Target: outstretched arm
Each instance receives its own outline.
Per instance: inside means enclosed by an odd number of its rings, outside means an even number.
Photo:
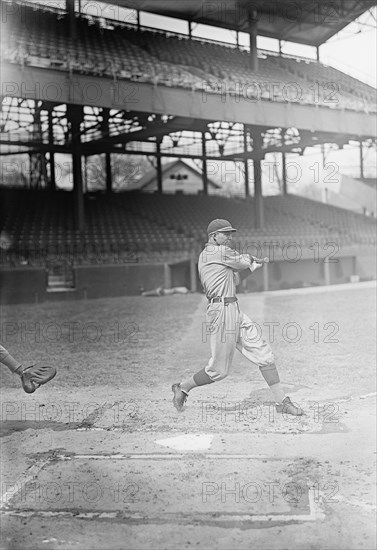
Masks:
[[[237,285],[251,275],[254,271],[262,266],[262,264],[254,262],[248,268],[241,271],[236,274],[238,278],[237,280],[236,278],[236,285]]]
[[[20,376],[23,388],[26,393],[32,393],[41,385],[45,384],[56,376],[56,368],[45,365],[37,366],[33,365],[26,367],[19,363],[0,343],[0,363],[1,363],[8,367],[11,372]]]
[[[249,254],[241,254],[236,251],[235,250],[225,246],[219,247],[221,254],[221,263],[229,267],[238,272],[251,268],[253,261]]]
[[[0,363],[1,363],[7,366],[12,372],[16,372],[16,371],[21,365],[21,363],[16,360],[0,343]]]

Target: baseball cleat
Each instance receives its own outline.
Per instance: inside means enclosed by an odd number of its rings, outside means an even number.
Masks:
[[[295,416],[300,416],[304,415],[304,411],[299,407],[293,404],[289,396],[285,397],[281,404],[277,404],[276,406],[276,410],[278,413],[289,414]]]
[[[177,410],[177,411],[182,412],[187,399],[188,395],[180,389],[180,383],[176,383],[172,385],[172,390],[174,394],[173,400],[172,400],[174,405]]]
[[[32,365],[22,370],[21,377],[22,384],[23,388],[26,393],[32,393],[42,385],[48,382],[56,376],[56,368],[49,366],[38,366]]]

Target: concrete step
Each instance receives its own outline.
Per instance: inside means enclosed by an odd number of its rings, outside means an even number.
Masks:
[[[66,288],[62,289],[53,290],[47,289],[45,296],[45,301],[51,302],[66,301],[81,299],[83,298],[83,292],[75,288]]]
[[[73,287],[69,286],[57,285],[53,285],[55,286],[50,286],[47,288],[47,292],[50,293],[69,292],[71,292],[77,290]]]

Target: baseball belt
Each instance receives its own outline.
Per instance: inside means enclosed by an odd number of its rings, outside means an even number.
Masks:
[[[209,302],[210,304],[220,302],[224,302],[225,305],[229,303],[237,302],[239,300],[235,297],[215,297],[209,300]]]

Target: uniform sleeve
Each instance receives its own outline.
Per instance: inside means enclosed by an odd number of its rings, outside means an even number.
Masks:
[[[0,344],[0,362],[3,362],[3,358],[4,360],[9,354],[7,350]]]
[[[0,363],[4,364],[6,366],[13,372],[14,372],[22,365],[4,348],[1,344],[0,347]]]
[[[230,248],[225,246],[221,246],[221,263],[231,268],[236,271],[241,271],[250,267],[252,263],[250,256],[246,254],[240,254],[236,251]]]

